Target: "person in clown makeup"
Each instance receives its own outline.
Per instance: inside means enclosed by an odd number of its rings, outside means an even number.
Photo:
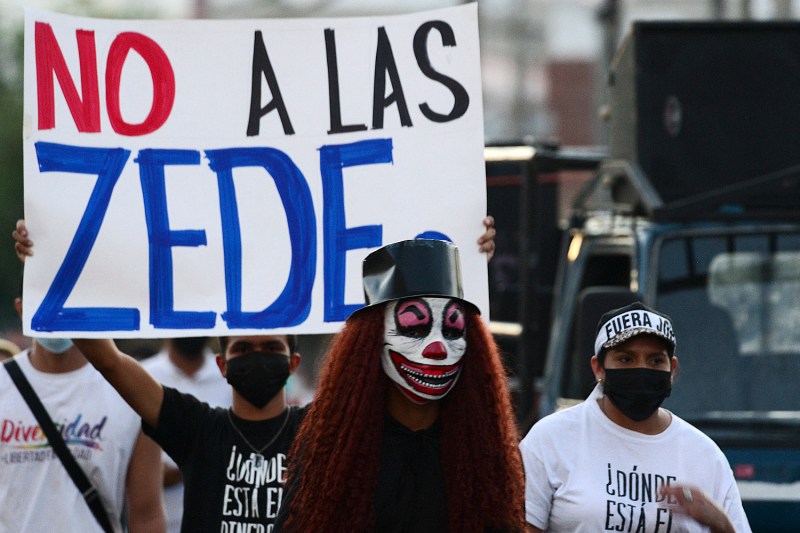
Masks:
[[[387,245],[368,255],[363,264],[366,306],[350,316],[341,332],[334,337],[323,364],[316,397],[307,414],[290,453],[288,488],[273,533],[320,531],[404,533],[524,531],[524,483],[517,436],[505,375],[497,348],[476,307],[462,297],[457,247],[444,241],[417,239]]]

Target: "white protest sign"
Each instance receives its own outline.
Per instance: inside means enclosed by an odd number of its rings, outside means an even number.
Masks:
[[[25,26],[25,217],[35,248],[24,269],[24,333],[35,336],[156,337],[265,332],[328,333],[337,331],[352,311],[364,305],[360,267],[366,255],[381,245],[422,236],[451,239],[460,249],[465,297],[488,313],[486,259],[476,247],[486,209],[482,105],[476,4],[399,16],[317,19],[230,20],[100,20],[27,10]]]

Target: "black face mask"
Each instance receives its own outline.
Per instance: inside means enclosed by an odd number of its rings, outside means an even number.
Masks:
[[[628,369],[605,369],[605,380],[603,386],[604,393],[624,415],[635,421],[642,421],[651,416],[671,393],[671,375],[670,371],[664,371],[647,368],[632,368]]]
[[[290,374],[289,367],[289,357],[283,353],[259,352],[250,352],[231,359],[227,361],[227,382],[251,404],[259,408],[267,404],[285,385]]]

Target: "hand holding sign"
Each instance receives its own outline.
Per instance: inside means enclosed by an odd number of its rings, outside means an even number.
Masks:
[[[33,242],[28,237],[27,227],[26,226],[24,220],[17,220],[15,229],[12,233],[12,237],[15,241],[15,246],[14,244],[16,254],[21,263],[24,263],[26,258],[33,255]]]

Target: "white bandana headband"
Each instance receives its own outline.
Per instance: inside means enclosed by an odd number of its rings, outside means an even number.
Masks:
[[[639,334],[651,334],[664,339],[670,344],[673,354],[676,343],[672,322],[664,316],[644,309],[637,309],[629,310],[621,309],[622,313],[613,316],[599,327],[594,346],[595,354],[599,354],[601,350],[613,347]]]

